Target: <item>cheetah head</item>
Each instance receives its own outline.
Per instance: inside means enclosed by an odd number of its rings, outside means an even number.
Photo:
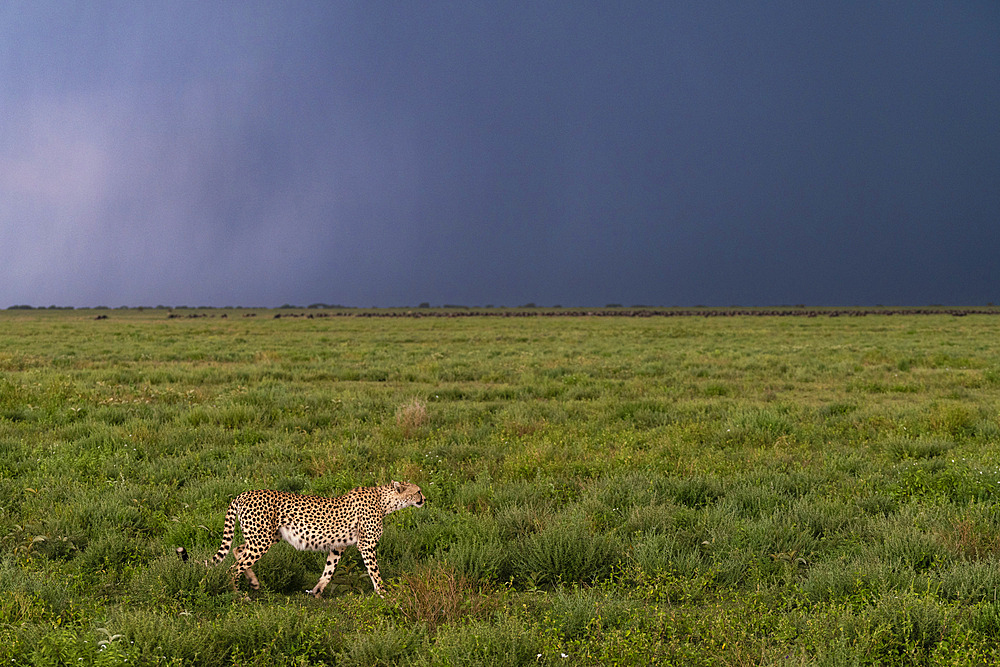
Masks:
[[[425,498],[421,491],[420,487],[415,484],[409,483],[402,483],[394,481],[392,483],[394,497],[390,500],[396,509],[400,509],[411,506],[419,508],[424,506]]]

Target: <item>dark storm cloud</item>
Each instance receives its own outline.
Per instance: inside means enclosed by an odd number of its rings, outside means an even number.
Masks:
[[[343,303],[355,305],[559,303],[563,304],[978,303],[997,300],[993,268],[1000,201],[1000,8],[993,3],[917,3],[907,5],[804,3],[417,3],[99,4],[21,3],[0,8],[0,272],[0,298],[12,303],[92,305]]]

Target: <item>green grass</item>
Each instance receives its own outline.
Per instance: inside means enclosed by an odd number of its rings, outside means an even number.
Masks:
[[[982,664],[996,662],[1000,625],[1000,350],[995,316],[905,315],[856,317],[624,317],[294,318],[205,310],[214,317],[168,319],[166,311],[113,310],[98,322],[91,311],[0,311],[0,664],[306,665],[311,664]],[[276,545],[256,567],[264,590],[231,592],[224,565],[210,569],[175,558],[177,545],[203,560],[217,549],[228,500],[250,487],[331,495],[393,479],[421,484],[429,504],[389,516],[378,554],[389,592],[384,601],[373,595],[359,556],[349,551],[322,601],[304,595],[322,571],[323,556]]]

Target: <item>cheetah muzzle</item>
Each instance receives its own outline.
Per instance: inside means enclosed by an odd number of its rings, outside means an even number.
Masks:
[[[256,490],[244,492],[232,501],[226,514],[222,542],[218,551],[207,564],[217,564],[223,561],[232,546],[237,518],[242,529],[245,542],[233,549],[235,562],[230,571],[234,588],[240,574],[244,574],[255,591],[261,585],[251,568],[273,544],[283,540],[299,550],[328,551],[325,568],[315,587],[308,592],[318,599],[331,579],[341,557],[348,546],[357,546],[376,593],[383,596],[383,585],[374,551],[383,532],[383,520],[387,514],[408,507],[423,507],[425,499],[418,485],[395,482],[375,487],[358,487],[339,497],[329,498],[269,490]],[[186,562],[187,554],[182,546],[176,552]]]

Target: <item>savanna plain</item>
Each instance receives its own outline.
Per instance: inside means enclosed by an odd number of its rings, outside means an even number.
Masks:
[[[857,317],[626,317],[292,318],[232,309],[170,319],[158,310],[62,311],[0,312],[0,665],[508,665],[703,664],[707,665],[994,664],[1000,656],[1000,316],[892,315]],[[232,557],[213,569],[199,563],[218,549],[227,503],[245,489],[266,488],[329,496],[394,479],[421,485],[428,504],[389,515],[378,551],[387,596],[375,596],[355,549],[349,550],[322,600],[305,595],[322,572],[324,556],[276,544],[255,568],[263,589],[232,591],[227,573]],[[179,545],[193,555],[187,564],[176,558]]]

